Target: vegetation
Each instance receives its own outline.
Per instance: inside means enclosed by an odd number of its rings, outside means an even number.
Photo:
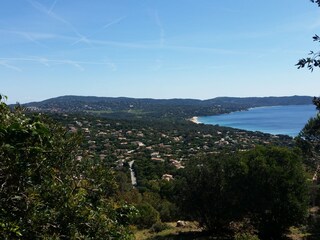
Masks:
[[[308,122],[300,133],[297,139],[297,143],[300,147],[304,153],[306,160],[306,165],[313,173],[312,177],[311,196],[312,201],[311,205],[309,222],[308,227],[310,232],[312,233],[310,239],[315,239],[319,238],[320,232],[320,213],[319,209],[320,203],[320,187],[319,183],[320,165],[320,146],[319,142],[320,138],[320,115],[318,112],[317,116],[309,120]],[[307,67],[311,72],[316,68],[320,68],[320,51],[310,51],[310,57],[300,59],[297,64],[298,68],[302,68]],[[317,108],[320,112],[320,97],[313,97],[313,103]],[[313,41],[320,43],[320,38],[316,33],[313,37]],[[320,7],[320,0],[311,0],[311,2],[316,3]]]
[[[182,220],[191,220],[200,223],[202,227],[193,228],[191,236],[212,235],[240,239],[258,239],[257,234],[263,239],[277,239],[287,231],[290,226],[298,224],[304,219],[307,205],[307,190],[304,172],[298,151],[293,150],[294,142],[292,138],[281,135],[277,136],[261,133],[192,123],[181,118],[179,113],[176,118],[155,119],[144,112],[131,110],[133,115],[145,114],[145,119],[127,120],[116,114],[109,119],[103,110],[98,114],[54,112],[47,112],[51,118],[38,114],[26,112],[19,107],[11,111],[6,104],[2,102],[0,131],[1,181],[1,214],[0,223],[2,239],[19,238],[23,239],[42,238],[70,239],[128,239],[132,237],[127,224],[134,224],[130,229],[149,229],[149,234],[178,234],[173,226],[163,222]],[[128,163],[133,161],[133,172],[137,178],[137,185],[132,186]],[[301,137],[300,142],[306,141],[305,146],[309,144],[308,139]],[[162,105],[163,113],[168,113],[173,105],[168,110]],[[202,229],[208,231],[199,234]],[[219,101],[226,101],[222,97]],[[182,237],[188,239],[187,234]]]
[[[113,201],[117,188],[112,172],[106,168],[104,162],[84,158],[76,162],[76,156],[79,149],[79,136],[68,132],[65,128],[40,115],[36,115],[27,117],[19,107],[12,112],[2,100],[0,106],[0,198],[0,239],[130,239],[130,234],[125,225],[129,223],[130,214],[134,213],[134,209],[128,206],[122,205]]]
[[[307,214],[308,200],[308,190],[306,182],[306,177],[302,165],[301,157],[294,151],[283,148],[270,147],[272,148],[259,147],[248,152],[235,155],[221,155],[201,161],[197,161],[193,163],[185,169],[184,178],[184,183],[181,189],[179,200],[185,213],[190,219],[199,221],[207,230],[217,233],[230,231],[231,223],[247,220],[259,234],[262,239],[279,239],[288,230],[290,226],[303,223]]]
[[[40,102],[25,104],[28,109],[35,111],[49,112],[78,113],[86,113],[114,119],[139,119],[158,120],[160,119],[164,121],[173,120],[183,120],[195,116],[199,116],[212,115],[237,111],[246,110],[253,107],[284,105],[290,105],[309,104],[311,101],[311,97],[303,96],[282,97],[244,98],[238,98],[220,97],[206,100],[186,99],[146,99],[124,98],[92,97],[68,96],[64,96],[56,98],[50,99]]]
[[[298,68],[298,69],[307,67],[311,72],[315,69],[313,68],[319,68],[320,66],[320,51],[316,50],[317,51],[310,51],[309,56],[310,57],[302,58],[300,59],[296,65]],[[314,97],[313,100],[314,105],[316,106],[319,111],[320,109],[320,98],[318,97]],[[320,38],[316,33],[313,37],[313,41],[320,43]],[[320,8],[320,1],[318,0],[309,0],[314,3],[316,3]]]

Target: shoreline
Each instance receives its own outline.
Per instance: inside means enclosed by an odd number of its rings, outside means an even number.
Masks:
[[[188,120],[196,124],[200,124],[201,122],[200,123],[198,119],[200,118],[196,116],[193,117]]]

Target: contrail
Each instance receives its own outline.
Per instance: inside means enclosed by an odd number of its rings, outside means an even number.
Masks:
[[[101,29],[105,29],[111,26],[120,22],[124,19],[126,18],[126,16],[122,16],[124,17],[121,17],[109,23],[102,27],[104,28]]]
[[[124,17],[121,17],[105,25],[100,29],[91,34],[86,37],[85,36],[72,43],[71,45],[74,45],[79,44],[77,43],[87,40],[85,41],[90,41],[87,39],[93,36],[102,30],[106,29],[110,27],[115,24],[119,23],[120,22],[124,19],[126,18],[126,16],[122,16]]]
[[[55,0],[51,6],[48,12],[49,13],[51,13],[58,1],[59,0]]]
[[[12,70],[14,70],[20,72],[23,70],[19,68],[10,64],[9,64],[5,61],[0,61],[0,65]]]
[[[79,32],[71,23],[60,16],[56,14],[52,11],[48,10],[45,6],[36,1],[32,0],[27,0],[34,8],[52,18],[63,23],[69,27],[77,36],[89,45],[91,46],[91,42],[83,35],[79,33]]]
[[[158,27],[159,27],[160,33],[160,45],[163,46],[165,42],[165,33],[161,20],[157,11],[155,11],[154,15],[155,21]]]
[[[112,71],[116,71],[118,69],[117,68],[116,64],[108,60],[106,61],[95,61],[97,62],[91,61],[78,61],[67,59],[48,59],[44,57],[36,56],[28,56],[30,57],[9,58],[0,58],[0,66],[2,65],[3,66],[12,69],[12,70],[21,71],[21,69],[12,65],[8,64],[9,61],[18,61],[33,62],[45,65],[45,66],[49,67],[53,65],[62,65],[60,64],[66,65],[70,65],[80,70],[80,71],[84,71],[86,69],[81,65],[95,65],[108,66]]]
[[[25,32],[26,33],[22,33],[23,37],[24,36],[30,41],[34,43],[39,46],[44,47],[48,48],[47,47],[47,46],[34,39],[31,35]]]

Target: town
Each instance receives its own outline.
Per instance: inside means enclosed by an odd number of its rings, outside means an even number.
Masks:
[[[272,135],[259,132],[253,132],[223,127],[192,123],[186,120],[173,123],[167,123],[163,121],[154,122],[121,120],[108,119],[85,114],[80,115],[70,114],[55,114],[53,116],[66,125],[70,132],[77,133],[81,133],[84,139],[83,144],[83,150],[79,154],[77,158],[79,160],[85,156],[92,158],[98,157],[117,170],[125,168],[129,168],[128,163],[134,161],[133,168],[136,172],[137,186],[142,187],[147,179],[149,180],[160,179],[172,180],[178,169],[184,168],[185,163],[189,160],[200,156],[217,154],[223,151],[224,152],[232,153],[238,151],[246,151],[253,148],[258,145],[293,146],[293,139],[285,135]]]

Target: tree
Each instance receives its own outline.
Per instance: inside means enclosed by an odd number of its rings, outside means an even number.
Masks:
[[[309,57],[300,59],[296,65],[298,68],[298,69],[306,67],[312,72],[314,69],[315,68],[319,68],[320,66],[320,51],[310,51],[309,55],[311,56]],[[313,103],[317,108],[320,112],[320,98],[318,97],[314,97],[313,102]],[[320,38],[316,33],[313,37],[313,41],[318,42],[320,42]],[[316,3],[320,8],[320,0],[309,0],[314,3]]]
[[[291,226],[303,223],[307,215],[308,202],[308,188],[306,179],[306,175],[303,168],[301,157],[299,153],[288,149],[275,147],[267,148],[259,147],[242,155],[241,160],[247,164],[249,170],[247,176],[247,211],[249,217],[252,223],[259,232],[259,235],[264,239],[279,239],[288,229]]]
[[[296,65],[297,67],[298,65],[298,69],[306,67],[310,70],[313,71],[315,67],[320,67],[320,51],[310,51],[310,54],[309,52],[310,57],[300,59]],[[320,38],[316,33],[313,37],[313,41],[320,42]],[[314,3],[316,3],[320,8],[320,0],[309,0]]]
[[[51,120],[41,115],[27,116],[19,107],[12,111],[2,100],[4,96],[0,96],[0,212],[0,239],[7,239],[127,239],[131,237],[125,225],[127,218],[131,213],[130,207],[115,204],[112,199],[116,192],[117,187],[112,172],[108,170],[103,162],[84,157],[81,161],[75,159],[80,150],[79,148],[80,138],[78,134],[73,134]]]
[[[154,224],[160,221],[160,215],[158,211],[149,204],[147,203],[142,203],[138,205],[137,204],[138,213],[139,211],[138,217],[135,218],[135,223],[138,227],[142,229],[145,228],[149,228]]]
[[[320,0],[311,0],[311,2],[318,4],[319,8],[320,6]]]
[[[315,67],[320,67],[320,53],[319,51],[313,52],[315,51],[310,51],[309,55],[311,56],[309,57],[300,59],[296,65],[297,67],[298,65],[298,69],[306,67],[310,70],[313,71]],[[316,36],[313,36],[313,41],[320,42],[320,38],[318,35],[314,35]]]
[[[247,171],[246,166],[237,161],[235,158],[230,158],[226,156],[221,156],[218,158],[212,158],[197,160],[188,165],[184,171],[184,182],[179,186],[180,190],[179,198],[177,198],[177,205],[180,207],[187,218],[198,221],[201,225],[209,231],[215,233],[227,232],[231,222],[239,220],[243,215],[241,204],[243,195],[240,195],[238,190],[245,186],[242,182]]]
[[[309,121],[308,122],[300,132],[296,139],[297,144],[301,149],[306,157],[305,162],[307,166],[311,170],[315,170],[320,162],[320,117],[318,114],[316,117],[309,119]]]
[[[181,206],[190,219],[199,221],[206,229],[213,232],[228,231],[232,222],[240,222],[245,220],[249,221],[263,239],[278,239],[287,231],[290,226],[301,223],[306,217],[308,202],[308,189],[306,183],[306,178],[299,154],[289,149],[272,147],[268,148],[263,147],[259,147],[245,153],[229,154],[198,161],[187,167],[184,174],[185,182],[180,193],[180,198]]]

